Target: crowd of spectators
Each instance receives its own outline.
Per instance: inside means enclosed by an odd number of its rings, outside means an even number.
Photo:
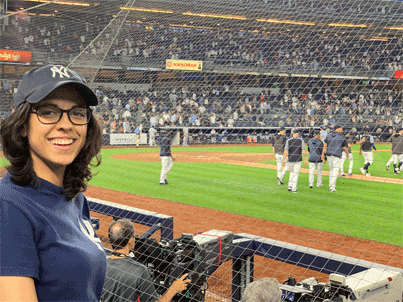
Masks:
[[[305,94],[297,90],[289,89],[283,89],[279,95],[272,95],[266,90],[256,94],[249,94],[233,87],[187,86],[169,89],[150,89],[146,91],[129,90],[119,91],[104,87],[99,85],[97,92],[101,105],[95,110],[102,120],[104,133],[132,133],[137,126],[144,128],[169,126],[176,127],[206,127],[221,128],[244,127],[306,127],[310,128],[324,126],[329,129],[337,123],[351,129],[358,129],[369,123],[374,131],[380,132],[389,127],[399,127],[403,125],[403,112],[402,93],[396,90],[389,90],[379,91],[372,89],[364,89],[358,92],[341,93],[336,89],[329,88],[321,89],[315,94],[309,92]]]
[[[27,50],[43,50],[64,55],[82,53],[94,58],[107,52],[110,60],[119,57],[128,57],[135,61],[139,59],[144,60],[186,59],[212,61],[216,64],[231,65],[250,65],[268,67],[286,65],[290,68],[350,67],[366,71],[402,69],[403,57],[403,42],[402,37],[385,41],[362,39],[359,35],[346,33],[337,35],[307,31],[303,34],[293,35],[283,31],[269,32],[259,32],[243,31],[238,28],[230,30],[178,27],[156,23],[125,23],[121,28],[118,20],[111,23],[98,39],[94,40],[108,23],[91,24],[87,22],[73,22],[59,18],[44,21],[38,16],[28,16],[24,19],[12,18],[9,28],[10,35],[0,43],[3,48],[15,48]]]

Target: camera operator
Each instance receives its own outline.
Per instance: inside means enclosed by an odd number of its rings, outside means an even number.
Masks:
[[[171,301],[176,294],[185,290],[191,281],[185,278],[189,275],[185,273],[180,279],[176,280],[160,299],[156,291],[149,272],[145,265],[138,262],[128,255],[135,245],[134,230],[132,223],[129,219],[120,219],[110,224],[108,232],[109,242],[116,254],[110,256],[107,260],[107,268],[106,279],[102,294],[102,302],[137,301],[146,302],[151,301],[166,302]]]
[[[277,280],[273,278],[265,278],[261,279],[258,279],[250,284],[246,287],[242,297],[242,302],[280,302],[282,293]]]

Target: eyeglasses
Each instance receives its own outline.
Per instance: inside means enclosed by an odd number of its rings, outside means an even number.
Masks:
[[[84,125],[89,123],[91,116],[92,109],[86,108],[74,107],[68,110],[64,110],[56,106],[48,105],[45,105],[34,108],[33,109],[32,113],[36,113],[39,121],[44,124],[54,124],[58,123],[61,119],[64,112],[66,112],[69,119],[72,124],[77,125]]]

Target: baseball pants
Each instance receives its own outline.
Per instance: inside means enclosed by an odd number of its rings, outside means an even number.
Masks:
[[[277,154],[274,156],[276,157],[277,171],[277,177],[281,178],[282,168],[283,168],[282,164],[283,160],[283,155]]]
[[[287,162],[285,165],[284,169],[282,170],[280,179],[282,180],[286,173],[289,168],[290,170],[290,174],[288,184],[288,188],[291,188],[292,191],[296,191],[297,190],[297,186],[299,175],[299,174],[301,167],[301,162]]]
[[[188,139],[190,139],[186,136],[184,136],[183,139],[183,146],[188,146]]]
[[[364,157],[364,164],[368,164],[366,163],[372,164],[373,162],[373,155],[372,151],[365,152],[363,151],[362,153]]]
[[[391,158],[389,160],[386,165],[389,166],[393,162],[394,165],[397,165],[398,164],[398,160],[400,160],[400,162],[403,162],[403,154],[392,154]]]
[[[347,156],[345,152],[343,152],[341,160],[341,165],[340,170],[341,174],[345,174],[344,171],[344,165],[345,161],[347,158]],[[351,153],[349,153],[349,158],[348,156],[349,162],[348,174],[352,174],[353,164],[353,154]]]
[[[317,171],[317,187],[321,186],[322,184],[322,176],[323,162],[313,163],[314,162],[309,162],[309,186],[313,186],[314,184],[314,178],[315,168]]]
[[[170,171],[174,165],[171,156],[161,156],[161,161],[162,167],[160,177],[160,183],[164,183],[166,179],[167,175]]]
[[[150,147],[155,146],[155,136],[150,136],[149,142],[149,146],[152,146]]]
[[[337,179],[339,170],[341,165],[341,158],[340,158],[333,156],[328,156],[329,174],[329,186],[330,190],[335,190],[336,186]]]
[[[137,134],[136,137],[136,146],[139,147],[140,137],[141,136]]]

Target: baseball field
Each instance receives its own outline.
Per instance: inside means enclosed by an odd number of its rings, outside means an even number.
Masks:
[[[347,177],[338,179],[337,193],[329,193],[328,188],[328,175],[323,176],[324,187],[310,189],[308,185],[308,173],[300,173],[298,194],[292,194],[287,191],[287,186],[278,186],[271,147],[263,146],[205,147],[173,148],[173,157],[177,160],[168,178],[170,186],[158,186],[160,169],[159,148],[123,148],[102,150],[102,165],[95,171],[99,174],[91,181],[91,185],[104,188],[177,202],[266,220],[274,221],[366,239],[400,246],[403,245],[403,204],[403,195],[402,176],[386,170],[385,165],[390,156],[390,152],[385,152],[389,145],[378,145],[378,152],[370,169],[372,177],[363,177],[358,169],[363,166],[363,157],[354,152],[354,178]],[[323,170],[328,170],[327,164]]]

